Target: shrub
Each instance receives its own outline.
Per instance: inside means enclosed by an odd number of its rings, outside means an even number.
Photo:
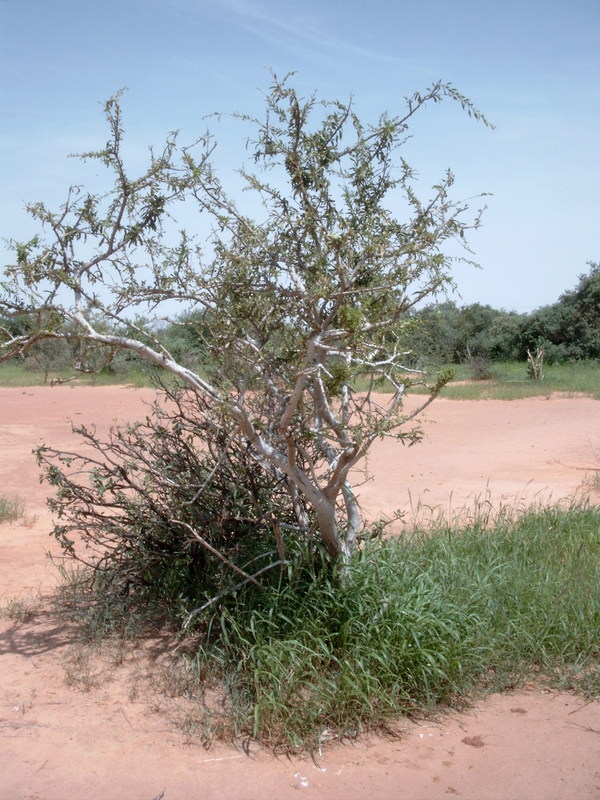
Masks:
[[[48,503],[58,518],[53,533],[65,552],[93,568],[89,575],[94,589],[117,598],[130,595],[141,603],[167,602],[180,619],[192,609],[249,581],[260,586],[252,574],[275,567],[285,558],[286,546],[298,537],[297,520],[285,476],[253,459],[241,437],[223,420],[221,426],[215,424],[216,416],[208,407],[208,401],[191,392],[163,387],[164,394],[143,422],[112,429],[106,441],[99,439],[94,430],[83,426],[74,430],[89,447],[84,454],[66,453],[42,445],[36,453],[46,479],[58,492]],[[78,541],[86,545],[82,555]]]

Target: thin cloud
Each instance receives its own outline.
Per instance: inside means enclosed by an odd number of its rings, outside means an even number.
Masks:
[[[323,31],[324,25],[315,23],[312,16],[310,21],[301,15],[291,16],[287,7],[285,13],[286,19],[274,13],[262,4],[248,0],[213,0],[205,4],[204,8],[210,7],[214,10],[222,13],[224,9],[236,15],[240,21],[251,23],[253,32],[274,44],[281,44],[281,31],[292,39],[292,45],[297,48],[299,39],[315,48],[318,48],[318,55],[325,56],[335,51],[336,55],[343,53],[383,63],[400,65],[414,63],[411,59],[400,58],[396,56],[374,51]],[[186,0],[172,0],[174,5],[187,12],[198,13],[198,6]],[[264,30],[266,25],[270,30]]]

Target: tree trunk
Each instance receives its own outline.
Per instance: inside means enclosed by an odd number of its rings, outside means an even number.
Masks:
[[[356,545],[356,539],[361,527],[361,521],[358,504],[351,485],[346,479],[342,487],[342,493],[346,509],[347,520],[346,545],[348,552],[350,555],[354,552]]]
[[[317,516],[318,528],[322,540],[326,545],[331,556],[336,559],[341,558],[347,563],[351,552],[348,547],[346,542],[340,537],[340,532],[334,503],[326,499],[322,499],[314,504]]]

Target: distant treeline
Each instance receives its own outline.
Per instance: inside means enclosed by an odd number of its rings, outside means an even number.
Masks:
[[[485,362],[512,361],[527,361],[527,350],[533,353],[543,346],[546,364],[578,360],[600,360],[600,263],[589,262],[589,273],[580,276],[576,288],[560,296],[557,302],[523,314],[501,310],[477,303],[461,306],[451,301],[429,305],[412,313],[400,328],[389,332],[399,338],[401,346],[412,354],[407,358],[413,366],[428,366],[468,363],[485,367]],[[142,365],[130,351],[124,350],[114,353],[111,360],[109,351],[90,348],[76,338],[75,327],[73,340],[49,339],[36,345],[21,359],[27,368],[59,373],[75,369],[92,370],[100,368],[117,375],[125,374]],[[157,330],[155,336],[181,364],[210,373],[210,321],[203,318],[200,313],[188,312],[173,323]],[[0,326],[14,334],[24,333],[29,323],[26,316],[0,320]],[[120,332],[106,323],[106,331]]]
[[[589,273],[580,276],[576,288],[561,295],[557,302],[523,314],[495,309],[488,305],[474,304],[459,306],[450,301],[439,304],[431,304],[414,313],[409,323],[401,332],[401,341],[420,363],[447,364],[459,364],[475,359],[494,361],[527,361],[527,351],[534,353],[543,346],[546,363],[600,359],[600,263],[589,262]]]

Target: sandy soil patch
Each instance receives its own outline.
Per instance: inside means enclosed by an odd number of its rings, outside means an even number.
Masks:
[[[70,666],[70,629],[41,612],[30,620],[0,620],[0,799],[156,798],[164,788],[164,800],[203,798],[378,798],[593,798],[600,797],[600,702],[589,703],[568,694],[544,692],[534,685],[519,693],[493,696],[468,712],[420,725],[398,722],[399,739],[363,738],[356,743],[330,744],[316,766],[311,761],[279,760],[259,751],[249,757],[227,748],[186,745],[173,721],[174,705],[150,690],[142,677],[170,643],[148,643],[128,656],[124,665],[111,652],[90,661],[86,680]],[[361,488],[361,503],[371,518],[418,503],[456,509],[487,492],[492,504],[572,495],[600,465],[600,403],[586,398],[534,399],[518,401],[436,401],[424,415],[425,441],[409,450],[391,441],[378,442],[368,462],[369,481]],[[44,554],[57,547],[48,536],[51,520],[45,507],[46,487],[40,485],[31,449],[43,442],[71,450],[75,445],[70,421],[92,423],[105,430],[112,422],[138,419],[155,392],[114,387],[0,388],[0,492],[20,495],[35,522],[0,526],[0,597],[36,595],[51,589],[56,576]]]

